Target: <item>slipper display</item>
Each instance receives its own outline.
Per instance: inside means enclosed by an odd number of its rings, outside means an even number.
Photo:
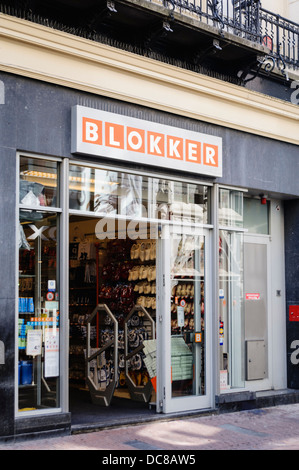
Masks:
[[[90,325],[91,331],[92,348],[107,347],[100,360],[96,359],[90,372],[98,384],[99,389],[104,393],[108,386],[114,381],[116,389],[121,389],[121,393],[131,393],[128,383],[128,373],[138,387],[145,387],[149,381],[149,377],[146,366],[143,360],[142,345],[145,340],[152,339],[152,330],[146,314],[155,319],[156,313],[156,240],[111,240],[101,244],[101,256],[98,263],[91,264],[91,260],[83,259],[77,264],[73,264],[74,283],[77,279],[77,271],[84,265],[82,281],[76,283],[78,291],[72,286],[72,298],[84,299],[84,303],[93,308],[96,302],[105,305],[112,314],[100,313],[93,325]],[[92,312],[79,311],[72,313],[73,321],[82,317],[81,324],[71,326],[74,340],[82,337],[85,345],[86,331],[85,321]],[[97,292],[92,296],[88,290],[88,295],[83,291],[86,285]],[[118,321],[118,333],[114,338],[114,324],[113,317]],[[118,351],[118,364],[113,364],[115,347]],[[135,306],[141,307],[133,315],[129,315]],[[82,380],[85,375],[85,371],[80,376]],[[75,367],[71,377],[75,377]],[[74,299],[74,305],[78,305]]]

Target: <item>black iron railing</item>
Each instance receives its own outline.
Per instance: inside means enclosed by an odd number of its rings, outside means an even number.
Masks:
[[[230,33],[234,36],[250,41],[254,44],[261,44],[269,47],[270,51],[266,70],[271,71],[276,65],[286,77],[290,68],[299,69],[299,24],[293,22],[276,14],[262,8],[262,0],[144,0],[150,3],[166,7],[174,18],[176,12],[182,17],[195,19],[205,25],[214,27],[215,31],[221,34]],[[95,29],[92,25],[98,21],[99,17],[82,25],[77,22],[73,23],[69,16],[62,15],[63,8],[59,12],[59,18],[57,18],[57,9],[54,16],[48,16],[48,12],[41,13],[38,8],[39,4],[44,2],[32,2],[32,7],[24,9],[24,5],[30,5],[31,3],[23,0],[7,1],[0,0],[0,12],[13,15],[71,33],[85,36],[89,38],[96,34]],[[114,0],[106,0],[108,11],[118,12],[114,7]],[[162,25],[166,31],[172,31],[170,23],[166,22]]]
[[[280,68],[285,68],[289,66],[299,68],[299,25],[289,20],[264,9],[263,9],[259,0],[148,0],[168,7],[171,11],[196,18],[203,23],[218,28],[221,32],[225,31],[256,43],[262,44],[268,47],[271,51],[271,55],[277,62],[281,61]]]
[[[250,40],[260,41],[259,18],[260,2],[257,0],[161,0],[162,3],[174,12],[178,12],[183,15],[191,16],[195,17],[205,24],[216,27],[223,31],[231,32]],[[148,0],[158,4],[159,0]]]
[[[262,42],[269,47],[274,57],[276,57],[277,61],[296,68],[299,68],[299,24],[295,23],[291,21],[264,9],[260,9],[260,27],[262,38]]]

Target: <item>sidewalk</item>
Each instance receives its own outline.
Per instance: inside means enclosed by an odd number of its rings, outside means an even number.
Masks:
[[[225,414],[157,421],[146,424],[109,429],[93,432],[63,437],[5,444],[0,444],[0,450],[81,450],[132,451],[123,455],[138,455],[137,450],[147,451],[149,455],[157,455],[161,451],[185,451],[184,455],[191,456],[192,451],[199,450],[299,450],[299,403],[274,407]],[[119,452],[114,455],[120,456]]]

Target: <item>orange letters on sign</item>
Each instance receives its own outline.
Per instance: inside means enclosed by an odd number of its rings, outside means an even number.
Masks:
[[[127,148],[128,150],[142,153],[145,153],[145,131],[143,130],[138,129],[129,127],[127,127]]]
[[[178,164],[173,164],[178,168],[188,171],[188,166],[193,171],[197,171],[197,167],[188,164],[200,164],[199,171],[209,174],[217,174],[222,173],[216,170],[222,167],[222,147],[217,145],[217,139],[211,139],[213,143],[209,143],[209,137],[199,135],[189,132],[185,136],[184,129],[180,135],[180,130],[170,130],[170,135],[167,134],[168,128],[161,126],[154,126],[150,131],[141,121],[135,124],[133,120],[131,126],[126,124],[126,119],[113,122],[113,117],[109,116],[109,123],[104,118],[100,120],[83,116],[81,121],[82,125],[82,142],[88,145],[88,151],[91,151],[91,144],[98,146],[102,146],[103,153],[110,152],[109,148],[124,150],[126,158],[131,158],[130,151],[138,153],[147,158],[142,159],[146,163],[156,164],[159,166],[167,166],[167,162],[162,160],[156,159],[150,157],[162,157],[177,160]],[[132,158],[140,160],[139,155],[134,155]],[[95,149],[96,155],[99,149]],[[95,117],[98,115],[94,114],[91,116]],[[123,155],[120,151],[118,155]]]
[[[87,118],[83,117],[83,122],[82,120],[83,127],[83,131],[82,136],[83,142],[87,143],[91,143],[99,145],[102,145],[102,121]]]
[[[105,127],[105,142],[106,146],[111,147],[122,149],[124,149],[124,127],[125,126],[106,122]]]
[[[178,160],[182,160],[184,159],[183,150],[184,145],[183,144],[183,138],[175,137],[171,136],[167,136],[167,157],[170,158]]]
[[[186,161],[194,163],[201,163],[201,143],[196,141],[186,140]]]
[[[218,167],[218,146],[213,145],[209,144],[204,144],[204,150],[203,148],[204,158],[204,164],[210,166]]]
[[[148,131],[150,132],[147,133],[148,139],[148,154],[157,156],[161,156],[164,157],[165,155],[165,136],[162,134]]]

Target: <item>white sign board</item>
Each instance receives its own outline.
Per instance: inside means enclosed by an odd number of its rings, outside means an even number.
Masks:
[[[45,332],[45,365],[44,374],[45,378],[50,377],[57,377],[59,374],[59,330],[53,329],[46,329]]]
[[[42,331],[41,329],[39,330],[28,330],[27,333],[27,337],[26,354],[34,357],[41,354],[42,350]]]
[[[75,105],[72,109],[72,153],[104,157],[115,160],[128,161],[132,163],[150,165],[161,168],[177,170],[215,177],[222,177],[222,138],[153,122],[107,112],[100,110]]]

